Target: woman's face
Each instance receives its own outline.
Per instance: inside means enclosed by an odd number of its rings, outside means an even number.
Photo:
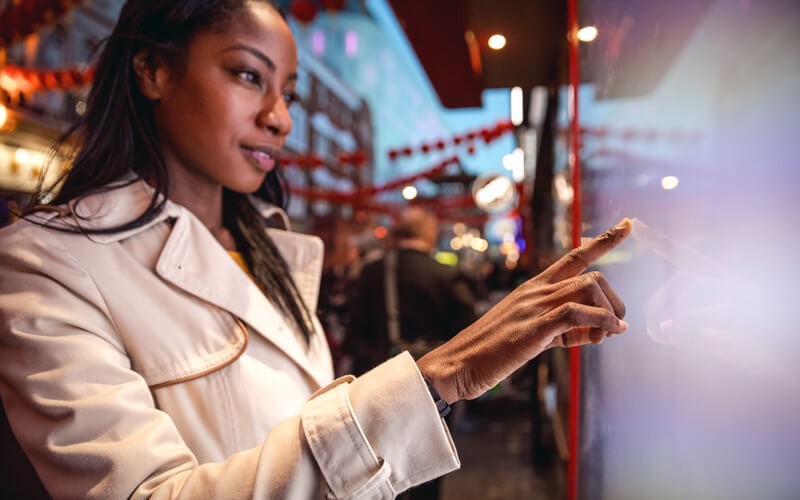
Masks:
[[[188,47],[185,71],[178,73],[169,68],[161,68],[161,79],[156,78],[157,93],[154,100],[154,117],[164,156],[173,178],[183,189],[202,190],[224,187],[237,192],[253,192],[261,185],[267,173],[271,170],[291,128],[291,119],[287,108],[295,98],[297,51],[289,27],[271,6],[260,2],[247,2],[225,31],[199,33]]]

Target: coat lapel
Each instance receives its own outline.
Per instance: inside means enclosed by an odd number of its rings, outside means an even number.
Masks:
[[[319,352],[319,339],[312,338],[309,354],[304,352],[292,328],[287,325],[282,316],[247,275],[233,260],[205,227],[190,213],[181,207],[182,214],[175,219],[175,223],[156,265],[156,272],[162,279],[195,296],[228,311],[241,319],[295,362],[319,385],[324,385],[330,378],[326,360],[322,363],[310,363],[309,355]],[[313,337],[320,337],[318,333]]]
[[[322,330],[318,323],[307,354],[298,341],[293,330],[250,278],[233,260],[200,221],[185,207],[167,201],[162,211],[148,223],[126,231],[91,235],[89,239],[102,244],[109,244],[124,240],[168,219],[175,220],[172,230],[157,260],[156,273],[163,279],[178,288],[209,303],[224,309],[242,320],[296,363],[320,386],[326,385],[333,376],[332,363]],[[131,175],[120,181],[117,188],[84,198],[78,203],[72,204],[68,209],[77,217],[66,217],[63,221],[48,213],[35,215],[42,222],[92,229],[112,227],[129,222],[132,214],[142,213],[149,203],[154,192],[146,183]],[[300,235],[271,229],[270,234],[289,265],[293,277],[312,315],[316,309],[322,262],[322,242],[316,236]]]

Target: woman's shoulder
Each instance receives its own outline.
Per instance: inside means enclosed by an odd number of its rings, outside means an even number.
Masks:
[[[143,230],[142,226],[129,230],[117,231],[105,229],[120,227],[134,219],[149,205],[152,197],[152,190],[146,188],[140,183],[130,183],[120,186],[113,186],[108,189],[60,205],[44,205],[31,209],[22,217],[11,224],[0,229],[0,259],[4,260],[16,256],[25,255],[29,257],[36,254],[49,257],[67,252],[67,248],[80,244],[82,249],[122,238],[132,231]],[[167,216],[164,214],[154,218],[159,220]]]
[[[24,290],[28,291],[37,286],[36,283],[62,283],[74,288],[74,283],[83,283],[87,275],[81,259],[77,258],[69,245],[68,238],[74,238],[78,235],[57,231],[40,223],[35,223],[28,219],[20,219],[10,225],[0,229],[0,273],[4,279],[0,280],[0,296]]]
[[[33,242],[42,241],[51,241],[53,238],[58,239],[62,232],[55,230],[53,225],[60,217],[58,213],[54,211],[37,211],[30,213],[8,225],[0,228],[0,252],[5,252],[10,249],[19,244],[23,244],[27,246]]]

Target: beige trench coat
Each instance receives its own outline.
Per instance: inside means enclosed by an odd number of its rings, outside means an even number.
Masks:
[[[170,201],[159,216],[142,227],[115,234],[89,236],[56,231],[22,220],[0,231],[0,393],[12,431],[50,495],[60,498],[392,498],[396,493],[459,467],[456,451],[411,356],[402,353],[360,378],[347,377],[333,381],[329,349],[319,327],[307,346],[193,214]],[[140,181],[86,199],[71,211],[85,218],[50,213],[42,215],[49,225],[74,224],[95,228],[115,226],[144,211],[153,190]],[[311,311],[315,310],[323,247],[317,238],[270,229]]]

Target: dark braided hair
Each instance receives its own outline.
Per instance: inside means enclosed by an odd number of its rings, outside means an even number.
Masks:
[[[298,329],[308,342],[313,329],[311,316],[290,274],[287,264],[266,231],[263,219],[258,211],[248,199],[240,194],[225,190],[223,197],[223,212],[224,224],[233,236],[250,270],[254,280],[265,295],[271,299],[281,311],[293,320]]]
[[[165,60],[180,72],[184,67],[188,46],[200,31],[224,31],[237,13],[244,8],[247,0],[128,0],[123,7],[117,24],[101,49],[96,67],[94,83],[88,98],[86,111],[53,149],[71,150],[70,168],[50,189],[60,185],[58,193],[48,204],[55,206],[111,189],[110,184],[133,172],[153,186],[155,191],[146,209],[126,223],[113,227],[74,230],[96,234],[114,233],[145,225],[164,208],[170,188],[169,172],[160,150],[150,102],[139,90],[132,66],[133,55],[146,51]],[[247,194],[225,190],[223,196],[223,222],[234,238],[259,288],[294,324],[308,342],[313,331],[312,318],[289,272],[287,264],[266,232],[266,224]],[[253,196],[285,209],[289,201],[280,169],[276,165]],[[42,208],[41,203],[48,193],[41,186],[26,210],[28,214]]]

